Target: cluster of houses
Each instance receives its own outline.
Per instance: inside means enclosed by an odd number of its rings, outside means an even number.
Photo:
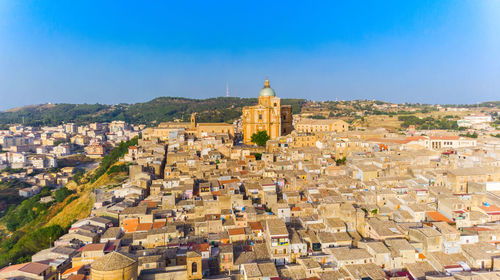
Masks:
[[[97,123],[79,126],[71,123],[61,125],[57,127],[42,127],[38,128],[15,125],[6,130],[0,131],[0,145],[1,149],[0,160],[0,181],[21,180],[33,186],[21,189],[18,194],[23,197],[30,197],[39,193],[42,187],[61,187],[70,181],[74,174],[74,168],[63,168],[55,173],[49,169],[58,167],[58,160],[74,154],[82,154],[88,157],[97,158],[104,156],[109,149],[123,141],[127,141],[134,137],[139,135],[142,126],[131,126],[121,121],[114,121],[110,123]]]
[[[27,198],[34,196],[40,193],[43,187],[49,187],[55,189],[61,188],[69,182],[73,177],[77,169],[73,167],[62,167],[59,171],[55,172],[44,172],[36,174],[28,174],[28,172],[23,172],[12,174],[8,174],[2,177],[5,180],[10,180],[14,178],[21,180],[32,186],[24,188],[18,190],[19,196]]]
[[[144,133],[137,146],[132,146],[122,160],[129,164],[129,177],[120,185],[103,187],[94,191],[94,204],[89,218],[74,223],[67,234],[54,241],[52,247],[35,254],[31,262],[9,266],[0,270],[0,278],[26,277],[32,279],[266,279],[500,279],[500,257],[500,139],[480,137],[473,139],[442,131],[421,133],[415,130],[403,135],[381,129],[358,131],[323,129],[327,124],[320,122],[308,122],[303,129],[268,141],[266,147],[234,145],[233,135],[219,131],[194,135],[181,128],[169,128],[167,139]],[[330,126],[343,127],[341,121]]]
[[[77,153],[83,153],[91,157],[101,157],[107,152],[108,148],[114,146],[122,141],[126,141],[138,135],[141,128],[140,126],[131,126],[122,121],[114,121],[110,123],[93,123],[89,125],[83,125],[79,126],[72,123],[65,124],[55,127],[30,127],[18,125],[12,126],[7,130],[0,131],[0,144],[2,153],[0,153],[0,170],[7,168],[17,169],[22,168],[28,168],[41,169],[57,167],[57,158],[68,156]]]

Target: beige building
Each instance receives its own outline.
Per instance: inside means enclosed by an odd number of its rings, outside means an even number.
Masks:
[[[203,278],[202,271],[202,263],[201,256],[197,253],[192,251],[187,253],[186,258],[187,279],[201,279]]]
[[[234,127],[232,124],[222,123],[198,123],[196,117],[196,113],[191,114],[190,122],[166,122],[160,123],[158,127],[148,128],[143,131],[143,139],[151,139],[155,138],[160,140],[165,141],[169,140],[170,134],[179,130],[184,132],[189,135],[194,135],[199,138],[206,136],[210,134],[223,135],[229,135],[230,138],[234,137]]]
[[[300,121],[295,125],[295,129],[300,132],[343,132],[348,131],[349,127],[348,123],[342,120],[338,119],[305,119]]]
[[[475,244],[466,244],[462,245],[462,253],[466,259],[468,265],[475,269],[491,269],[493,265],[493,260],[498,258],[500,255],[500,250],[495,247],[495,245],[490,244],[486,242],[480,242]]]
[[[222,123],[197,123],[196,118],[196,114],[192,114],[191,119],[191,129],[196,129],[196,137],[203,137],[210,134],[218,134],[229,135],[231,138],[234,137],[234,127],[232,124]]]
[[[289,134],[292,130],[292,109],[290,105],[281,105],[281,99],[277,97],[274,91],[269,84],[269,80],[266,79],[264,88],[260,91],[259,100],[258,98],[259,104],[254,106],[245,106],[243,109],[243,142],[246,144],[251,144],[251,136],[255,133],[261,131],[266,131],[271,140],[275,139],[280,136]]]
[[[137,261],[133,258],[117,252],[112,252],[95,261],[91,265],[91,279],[96,280],[109,280],[128,279],[133,280],[137,279],[138,275],[138,265]]]
[[[409,233],[410,241],[422,243],[422,249],[426,252],[432,252],[441,251],[443,241],[442,240],[442,234],[437,230],[431,227],[424,227],[420,228],[410,228]]]
[[[336,247],[338,248],[327,248],[323,250],[330,255],[335,263],[340,267],[344,267],[347,265],[374,263],[375,259],[373,256],[368,253],[368,251],[362,248]]]
[[[467,192],[467,185],[469,182],[482,183],[487,182],[489,178],[489,170],[485,168],[475,167],[470,168],[460,168],[449,170],[447,177],[451,188],[454,193],[463,193]]]
[[[0,279],[22,279],[45,280],[53,280],[57,279],[57,273],[51,269],[51,266],[46,264],[34,262],[27,262],[29,263],[16,264],[7,266],[0,269]]]

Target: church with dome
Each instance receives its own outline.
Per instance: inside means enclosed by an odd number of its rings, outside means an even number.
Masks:
[[[292,130],[292,109],[291,105],[281,105],[281,101],[280,98],[276,97],[275,91],[270,87],[269,80],[266,78],[264,86],[260,92],[258,100],[258,105],[252,106],[245,106],[242,113],[243,127],[243,142],[246,144],[252,144],[251,137],[254,133],[261,131],[266,131],[272,141],[280,136],[289,134]]]

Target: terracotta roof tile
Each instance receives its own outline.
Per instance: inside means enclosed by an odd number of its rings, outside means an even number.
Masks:
[[[157,221],[159,222],[154,222],[152,226],[153,229],[161,228],[165,226],[166,224],[166,222],[164,221]]]
[[[139,223],[139,219],[138,218],[135,218],[131,219],[125,219],[123,223],[123,228],[125,232],[135,232],[137,227]]]
[[[441,221],[449,223],[453,222],[445,216],[439,212],[435,211],[429,211],[425,214],[433,221]]]
[[[0,268],[0,272],[7,272],[14,271],[18,270],[28,264],[26,263],[21,263],[23,264],[18,264],[7,266],[1,269]]]
[[[72,274],[74,275],[70,275],[67,279],[66,277],[66,280],[82,280],[87,279],[86,277],[88,276],[81,274]]]
[[[136,232],[141,231],[149,231],[152,227],[153,223],[142,223],[138,224],[138,225],[135,230]]]
[[[76,266],[68,269],[64,271],[61,275],[67,275],[77,271],[81,269],[84,265],[78,265],[80,266]]]
[[[458,136],[431,136],[430,139],[433,140],[458,140],[461,138]]]
[[[485,212],[490,215],[493,215],[497,213],[500,213],[500,208],[494,205],[489,205],[491,206],[479,206],[479,208]]]
[[[245,234],[245,232],[244,228],[236,228],[232,229],[229,229],[228,231],[229,235],[238,235]]]
[[[83,247],[78,250],[79,252],[94,251],[104,251],[105,247],[106,247],[106,243],[99,243],[97,244],[87,244],[87,245]]]
[[[262,224],[259,222],[249,222],[249,225],[251,229],[255,231],[257,230],[264,231]]]

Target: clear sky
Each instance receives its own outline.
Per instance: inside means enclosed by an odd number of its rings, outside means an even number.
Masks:
[[[28,104],[52,103],[130,103],[147,101],[159,96],[179,96],[197,98],[224,96],[227,80],[232,96],[256,97],[267,75],[278,96],[322,100],[376,99],[397,102],[452,103],[470,103],[500,99],[500,0],[449,1],[445,0],[349,1],[134,1],[58,1],[0,0],[0,110]]]

